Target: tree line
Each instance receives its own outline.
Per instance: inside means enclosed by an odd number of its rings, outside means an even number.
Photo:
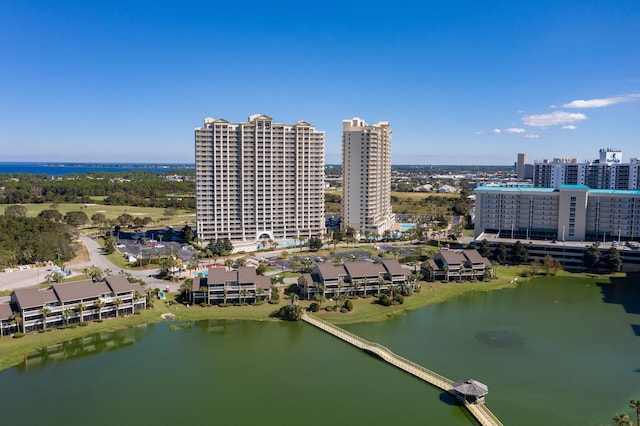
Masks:
[[[35,175],[25,174],[0,176],[0,204],[50,203],[93,203],[97,201],[93,197],[105,197],[101,203],[113,205],[129,205],[145,207],[170,207],[186,209],[195,209],[195,181],[180,181],[168,180],[161,176],[148,171],[136,171],[123,173],[97,173],[67,176],[59,179],[52,179],[45,175]]]

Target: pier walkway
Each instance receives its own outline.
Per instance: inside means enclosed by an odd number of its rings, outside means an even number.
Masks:
[[[322,330],[327,332],[360,349],[371,353],[390,364],[400,369],[449,393],[453,393],[453,381],[394,353],[387,348],[379,344],[368,341],[358,336],[314,316],[308,314],[304,314],[302,320]],[[502,426],[502,424],[496,416],[483,404],[470,404],[465,402],[464,405],[482,426]]]

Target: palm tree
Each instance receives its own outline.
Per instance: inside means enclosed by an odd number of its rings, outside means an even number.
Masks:
[[[83,311],[85,307],[85,305],[81,302],[79,302],[76,306],[76,310],[79,314],[79,321],[82,322],[83,322]]]
[[[69,318],[73,312],[73,310],[69,309],[65,309],[62,311],[62,315],[65,321],[65,325],[68,325],[69,323]]]
[[[377,283],[378,285],[378,297],[379,297],[381,293],[381,289],[385,282],[383,277],[378,277]]]
[[[357,296],[358,291],[361,285],[361,280],[354,280],[352,283],[352,295]]]
[[[12,312],[11,316],[10,317],[11,323],[17,327],[18,331],[22,331],[20,327],[23,322],[23,320],[21,312]]]
[[[239,292],[240,298],[240,304],[244,304],[244,301],[249,294],[248,290],[244,289],[243,289]]]
[[[227,268],[227,269],[231,270],[234,262],[233,261],[232,259],[226,259],[225,261],[225,265]]]
[[[616,413],[612,418],[612,420],[616,422],[617,426],[632,426],[632,422],[630,421],[629,416],[625,413]]]
[[[101,308],[105,306],[105,302],[103,300],[99,299],[94,302],[93,306],[97,309],[99,320],[102,320],[101,313]]]
[[[635,409],[637,418],[636,425],[638,425],[640,426],[640,400],[630,400],[630,407],[634,409]]]
[[[45,307],[44,307],[40,309],[39,312],[43,319],[43,330],[46,330],[46,322],[47,316],[51,311],[49,308]]]
[[[367,294],[367,286],[369,283],[368,279],[366,278],[365,278],[361,280],[363,287],[363,295],[366,296]]]
[[[135,291],[132,298],[133,298],[133,303],[132,310],[135,315],[136,310],[135,312],[136,302],[141,298],[141,294],[137,291]]]
[[[113,303],[116,308],[116,318],[120,317],[119,316],[119,306],[124,302],[119,298],[117,298],[113,300]]]

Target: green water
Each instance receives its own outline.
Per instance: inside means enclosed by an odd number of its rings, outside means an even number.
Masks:
[[[25,365],[0,372],[0,415],[2,424],[40,425],[101,424],[199,424],[268,425],[385,424],[472,425],[466,414],[438,390],[303,323],[220,321],[201,321],[189,329],[172,330],[164,323],[96,336],[33,354]],[[594,280],[550,279],[495,292],[469,294],[452,301],[411,312],[383,323],[350,325],[344,328],[385,345],[394,351],[452,379],[474,378],[490,386],[487,404],[505,425],[596,425],[611,423],[611,414],[628,410],[628,399],[640,399],[640,292],[634,283],[597,285]]]

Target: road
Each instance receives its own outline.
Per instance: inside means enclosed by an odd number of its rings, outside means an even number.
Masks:
[[[24,270],[16,270],[12,272],[0,272],[0,291],[28,287],[35,287],[44,281],[44,277],[51,272],[51,266],[32,268]],[[103,270],[107,269],[111,270],[112,275],[120,274],[123,269],[116,266],[102,253],[102,249],[97,242],[88,237],[81,235],[80,239],[87,248],[90,258],[89,262],[75,264],[67,266],[64,268],[72,271],[72,276],[82,274],[81,270],[86,267],[94,265]],[[164,289],[168,286],[171,291],[177,291],[180,285],[176,283],[171,283],[154,277],[159,271],[151,269],[149,270],[123,270],[136,278],[144,280],[150,288],[157,288]]]

